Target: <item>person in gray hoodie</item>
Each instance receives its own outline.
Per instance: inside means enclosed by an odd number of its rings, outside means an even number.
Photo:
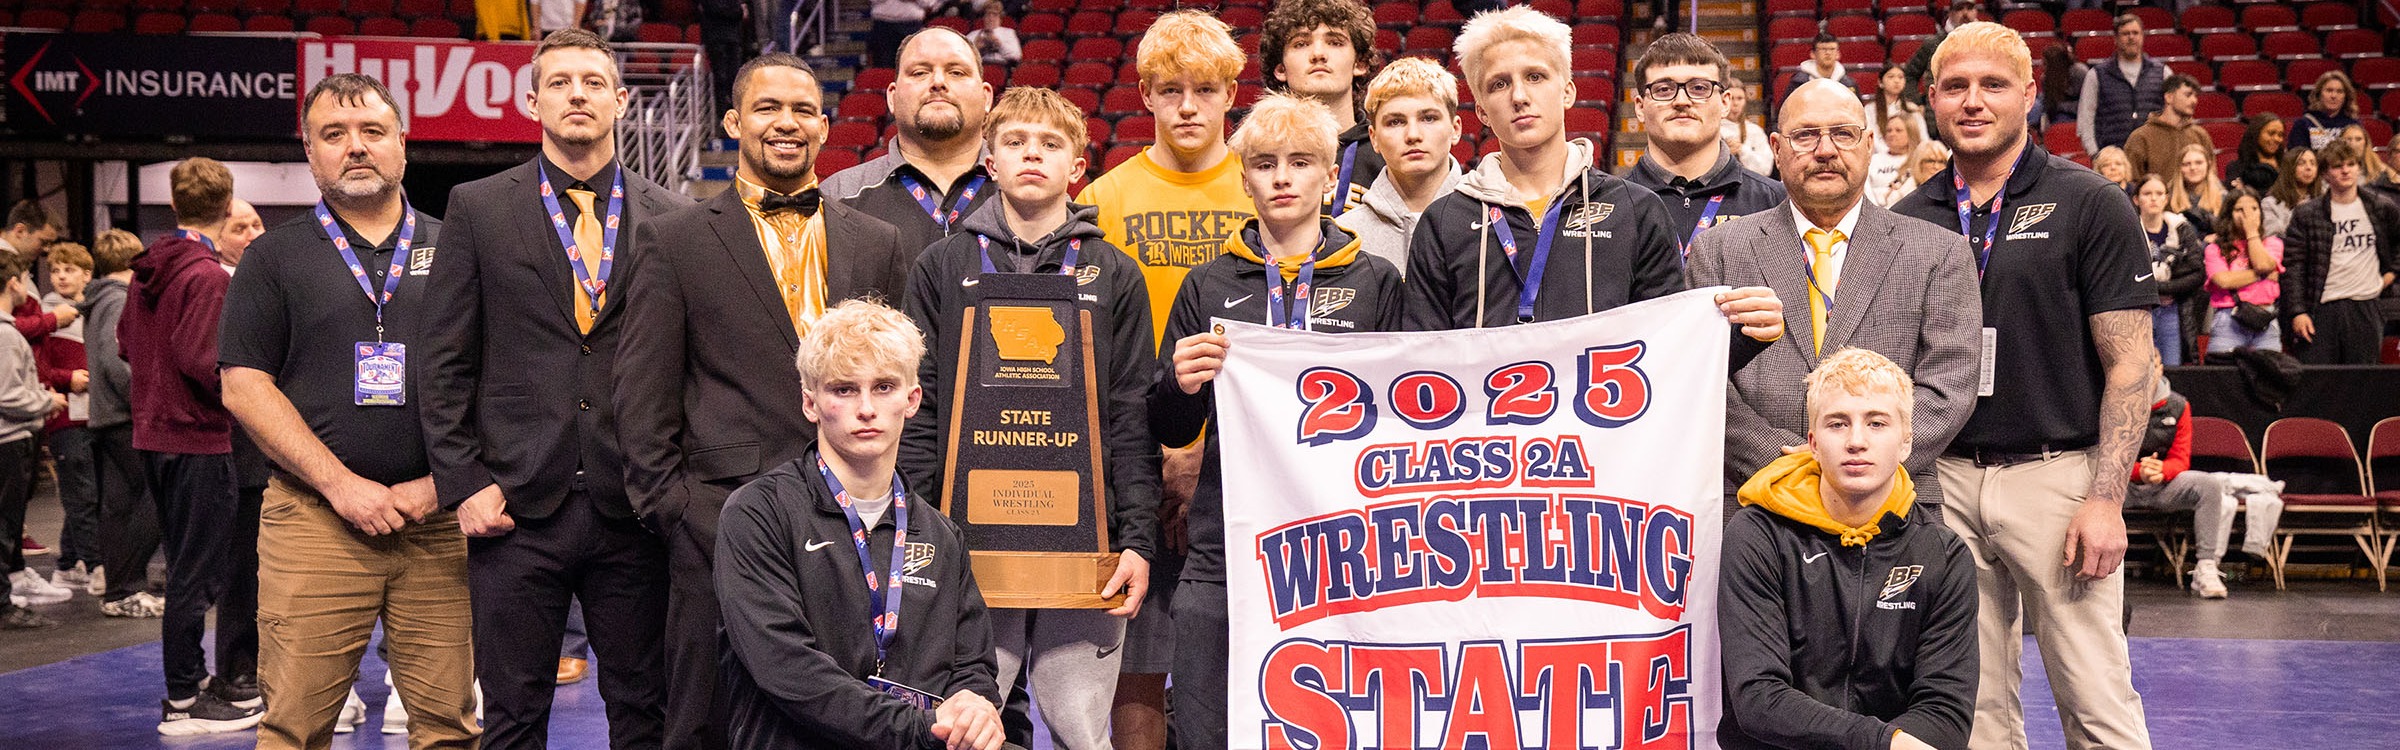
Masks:
[[[132,278],[131,261],[145,250],[137,236],[121,230],[110,230],[96,239],[92,250],[95,278],[89,283],[79,307],[85,316],[90,403],[87,427],[92,433],[96,484],[101,507],[101,546],[103,563],[90,575],[89,591],[102,596],[104,616],[157,618],[164,613],[164,601],[147,590],[149,561],[160,547],[160,533],[154,505],[145,501],[145,476],[132,443],[130,392],[131,369],[123,354],[117,333]]]
[[[58,623],[13,602],[14,587],[29,575],[20,543],[28,503],[32,493],[32,470],[39,453],[35,436],[51,413],[65,409],[65,397],[50,392],[40,383],[33,351],[25,338],[12,327],[0,326],[0,361],[0,574],[0,612],[0,630],[51,627]],[[0,302],[10,308],[31,295],[30,283],[23,277],[31,261],[28,256],[11,254],[0,258],[0,278],[5,280]]]
[[[1425,58],[1403,58],[1388,65],[1368,86],[1366,98],[1368,139],[1385,164],[1381,174],[1366,192],[1358,208],[1343,213],[1335,222],[1360,242],[1367,253],[1390,261],[1395,267],[1406,267],[1410,235],[1426,206],[1456,189],[1463,176],[1451,152],[1461,133],[1456,79],[1437,63]]]

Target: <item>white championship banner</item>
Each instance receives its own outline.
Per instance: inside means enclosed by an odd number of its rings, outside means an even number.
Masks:
[[[1224,321],[1230,349],[1215,390],[1223,459],[1230,628],[1229,735],[1232,748],[1713,748],[1721,700],[1715,594],[1722,519],[1720,474],[1729,329],[1706,288],[1567,321],[1441,333],[1329,335]]]

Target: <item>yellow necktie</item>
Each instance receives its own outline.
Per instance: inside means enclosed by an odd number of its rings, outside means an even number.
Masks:
[[[1828,270],[1835,246],[1847,240],[1841,231],[1812,228],[1804,232],[1804,239],[1810,248],[1813,258],[1808,299],[1811,317],[1814,351],[1821,356],[1828,323],[1827,299],[1832,295]]]
[[[573,234],[585,276],[596,276],[603,250],[603,235],[601,222],[594,214],[595,193],[589,190],[568,189],[564,192],[578,206],[579,214],[573,226]],[[593,305],[583,284],[571,278],[573,290],[573,308],[579,331],[588,334],[595,322]],[[607,292],[603,289],[601,303],[605,303]]]

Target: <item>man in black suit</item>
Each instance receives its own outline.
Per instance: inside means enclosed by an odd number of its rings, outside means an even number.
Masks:
[[[486,694],[484,748],[544,748],[564,622],[572,599],[582,600],[614,748],[659,748],[663,739],[667,554],[663,541],[643,528],[627,500],[613,417],[611,367],[625,321],[625,303],[609,284],[615,257],[629,242],[627,230],[693,202],[632,172],[617,160],[612,128],[628,99],[608,42],[587,31],[566,28],[546,37],[534,58],[536,86],[528,98],[543,127],[542,154],[530,162],[452,191],[443,248],[433,263],[427,295],[449,313],[425,318],[421,410],[439,499],[469,538],[477,671]]]
[[[672,588],[668,603],[668,748],[716,748],[725,746],[718,689],[718,607],[711,579],[718,517],[727,494],[769,469],[801,455],[815,442],[814,430],[802,413],[802,385],[794,364],[800,333],[833,302],[862,295],[897,299],[918,248],[901,248],[893,225],[819,196],[813,164],[827,131],[820,86],[802,59],[778,52],[753,59],[736,73],[733,108],[724,115],[723,128],[740,142],[736,186],[699,205],[667,213],[641,224],[621,280],[625,308],[615,395],[631,505],[668,543]]]

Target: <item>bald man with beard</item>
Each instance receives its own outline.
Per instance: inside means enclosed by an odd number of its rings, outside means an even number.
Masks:
[[[823,181],[823,195],[893,224],[898,231],[900,250],[910,258],[959,229],[961,218],[971,215],[996,192],[982,163],[984,125],[993,97],[991,85],[984,81],[980,53],[964,36],[948,28],[930,27],[902,41],[896,78],[880,95],[887,96],[897,132],[882,157],[836,173]],[[878,92],[856,92],[852,95],[876,96]]]

